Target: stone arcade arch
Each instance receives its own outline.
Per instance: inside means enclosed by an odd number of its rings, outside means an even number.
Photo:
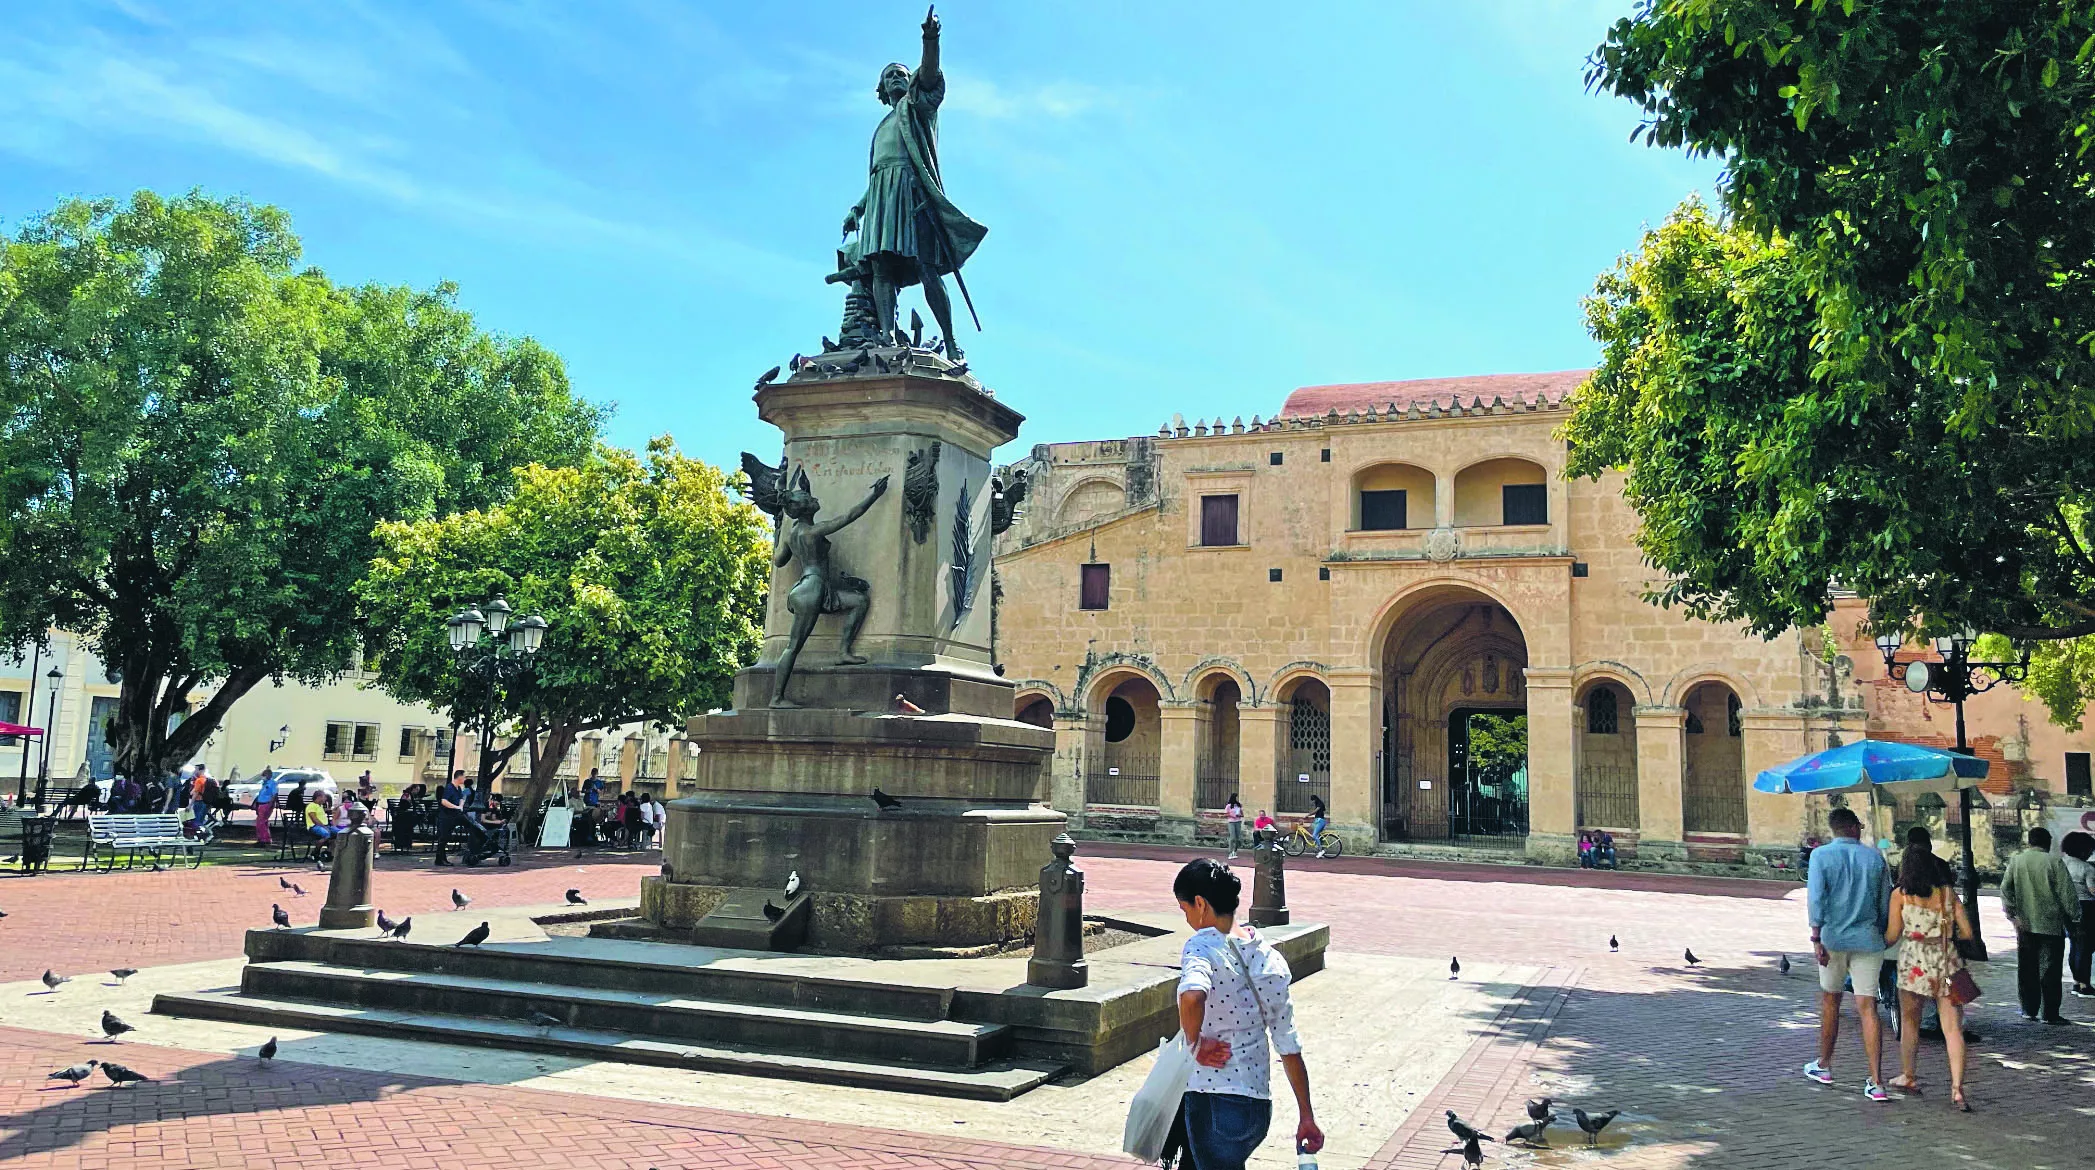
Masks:
[[[1087,807],[1155,809],[1159,802],[1160,760],[1162,742],[1161,709],[1162,698],[1156,686],[1146,674],[1130,671],[1107,672],[1090,690],[1087,708],[1085,789],[1084,798]]]
[[[1639,826],[1638,798],[1639,780],[1638,732],[1631,690],[1618,679],[1603,675],[1587,679],[1576,693],[1574,707],[1575,808],[1576,826],[1580,829],[1606,829],[1617,835],[1634,834]],[[1631,842],[1617,842],[1625,849]]]
[[[1719,850],[1742,843],[1748,829],[1746,779],[1743,766],[1742,703],[1736,691],[1723,680],[1706,679],[1689,686],[1681,703],[1685,710],[1682,793],[1682,827],[1692,856],[1700,846],[1712,846]]]

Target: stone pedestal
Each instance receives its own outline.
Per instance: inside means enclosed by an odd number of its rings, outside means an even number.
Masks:
[[[1021,940],[1035,928],[1038,866],[1066,819],[1043,803],[1043,761],[1053,753],[1054,732],[1014,720],[1013,688],[990,665],[990,451],[1015,436],[1021,417],[967,379],[912,373],[855,377],[801,375],[756,394],[760,415],[785,431],[788,475],[805,472],[822,521],[854,506],[883,474],[891,487],[861,518],[830,537],[836,572],[864,580],[870,603],[855,649],[868,663],[840,666],[842,617],[823,616],[802,650],[781,708],[771,708],[775,664],[787,646],[792,622],[784,598],[804,569],[795,559],[773,580],[762,661],[737,675],[733,709],[693,718],[687,736],[697,752],[688,795],[668,804],[663,876],[643,886],[643,912],[658,925],[688,929],[737,889],[779,890],[796,869],[812,905],[806,943],[815,949],[976,948]],[[871,797],[876,787],[900,804],[884,808]]]
[[[371,901],[372,872],[375,864],[376,836],[365,822],[362,809],[353,814],[353,826],[335,838],[328,892],[319,917],[319,928],[329,930],[372,928],[376,922],[376,910]]]

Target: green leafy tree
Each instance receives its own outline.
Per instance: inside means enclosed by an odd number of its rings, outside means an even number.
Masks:
[[[1498,783],[1525,766],[1528,752],[1528,721],[1526,715],[1510,716],[1475,714],[1468,721],[1468,757],[1476,775],[1491,783]]]
[[[1724,160],[1723,215],[1689,202],[1599,283],[1586,311],[1603,360],[1575,403],[1573,474],[1626,470],[1626,490],[1643,517],[1642,550],[1667,579],[1653,595],[1700,616],[1741,621],[1764,635],[1820,622],[1836,587],[1868,598],[1877,628],[1978,626],[2030,642],[2095,635],[2095,539],[2088,510],[2095,463],[2095,192],[2088,150],[2095,142],[2095,7],[2065,0],[1654,0],[1614,26],[1592,59],[1592,82],[1641,106],[1648,142]]]
[[[300,247],[281,210],[195,194],[169,200],[141,191],[129,201],[65,201],[0,242],[0,624],[0,650],[21,651],[54,626],[77,632],[122,682],[109,734],[117,768],[128,775],[158,774],[195,754],[234,702],[266,678],[322,681],[349,666],[356,650],[352,588],[368,564],[378,521],[488,506],[508,493],[511,468],[527,462],[572,463],[592,448],[599,412],[572,396],[559,358],[529,340],[499,341],[475,329],[449,289],[337,288],[316,270],[294,270]],[[209,686],[210,698],[191,712],[192,692]]]
[[[521,807],[535,811],[571,745],[585,731],[634,722],[675,725],[694,713],[728,704],[733,674],[757,656],[771,571],[768,530],[758,510],[729,496],[730,481],[720,469],[680,455],[666,437],[650,442],[645,462],[620,449],[600,448],[577,468],[521,468],[514,498],[495,508],[379,527],[380,552],[358,590],[368,645],[377,650],[379,685],[401,699],[429,703],[510,732],[510,742],[488,758],[496,768],[527,747],[535,753]],[[491,686],[485,676],[466,670],[448,643],[447,618],[499,594],[520,614],[542,615],[551,626],[528,669]]]

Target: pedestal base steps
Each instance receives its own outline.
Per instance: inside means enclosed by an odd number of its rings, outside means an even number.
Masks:
[[[775,954],[676,944],[549,936],[519,915],[497,923],[494,940],[477,949],[375,939],[368,934],[311,930],[249,932],[242,984],[237,990],[159,995],[153,1012],[299,1029],[547,1052],[575,1057],[991,1100],[1007,1100],[1057,1076],[1091,1076],[1150,1050],[1176,1027],[1176,957],[1185,933],[1163,934],[1091,955],[1091,986],[1056,992],[1024,985],[1025,952],[989,959],[888,960]],[[1320,925],[1268,930],[1301,978],[1321,969],[1329,931]]]

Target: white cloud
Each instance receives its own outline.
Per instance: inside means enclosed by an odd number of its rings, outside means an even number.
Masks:
[[[1096,112],[1123,108],[1124,102],[1121,96],[1092,85],[1063,81],[1020,87],[1004,87],[984,77],[947,69],[948,87],[945,108],[992,120],[1069,120]]]

